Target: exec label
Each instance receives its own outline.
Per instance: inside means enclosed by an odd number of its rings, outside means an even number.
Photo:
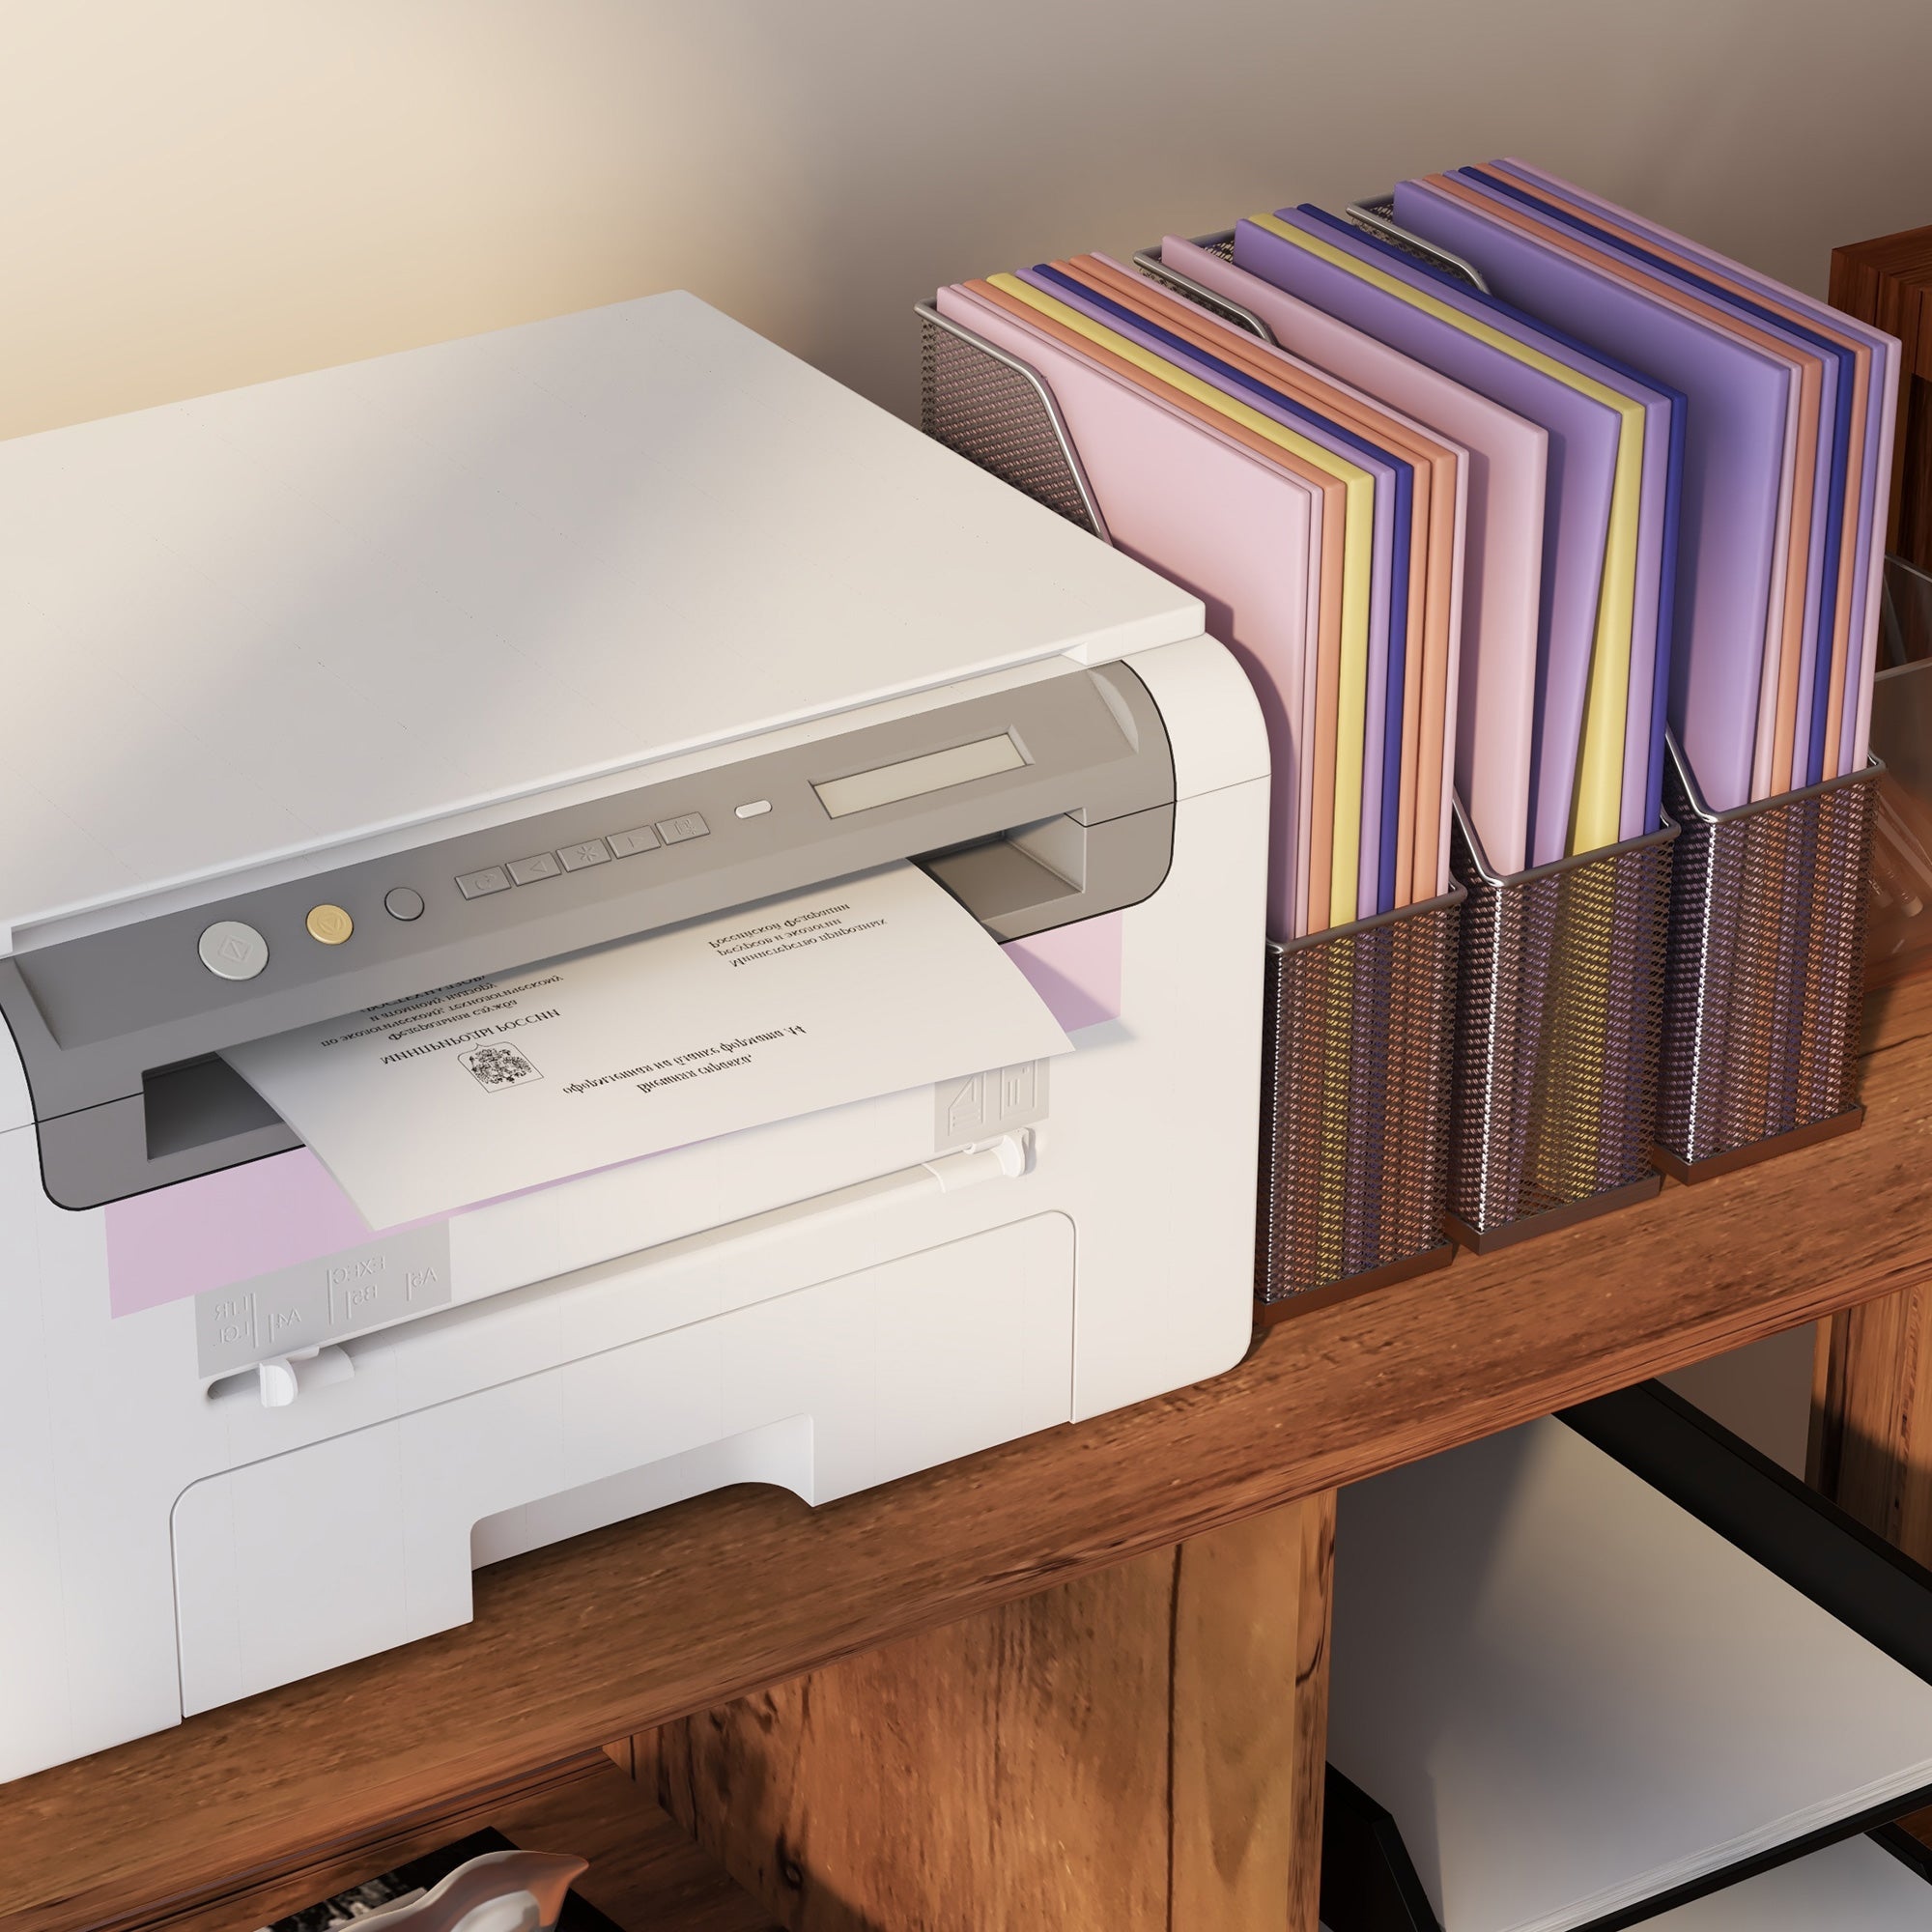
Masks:
[[[227,1374],[267,1358],[315,1347],[349,1334],[447,1303],[452,1293],[447,1223],[436,1223],[310,1260],[242,1282],[206,1291],[195,1297],[198,1372],[204,1378]]]

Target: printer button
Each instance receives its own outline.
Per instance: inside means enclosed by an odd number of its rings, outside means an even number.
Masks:
[[[459,876],[455,881],[466,899],[471,899],[511,889],[512,882],[505,868],[499,866],[492,866]]]
[[[562,865],[566,871],[573,871],[611,862],[611,854],[602,838],[598,838],[559,848]]]
[[[216,976],[235,982],[254,979],[265,969],[269,959],[269,946],[260,931],[242,922],[218,921],[206,927],[199,936],[198,953],[206,969]]]
[[[312,907],[305,918],[305,927],[310,936],[320,945],[333,946],[345,943],[354,935],[353,917],[341,906],[329,902]]]
[[[657,829],[666,844],[672,844],[708,835],[708,825],[699,813],[689,813],[659,822]]]
[[[410,888],[399,887],[390,890],[384,896],[384,908],[391,917],[402,922],[413,921],[421,916],[424,910],[424,901],[420,894]]]
[[[514,883],[520,886],[557,876],[561,868],[554,853],[546,852],[510,863],[507,869]]]
[[[644,826],[611,836],[609,843],[615,857],[620,858],[658,848],[660,843],[657,833],[652,827]]]

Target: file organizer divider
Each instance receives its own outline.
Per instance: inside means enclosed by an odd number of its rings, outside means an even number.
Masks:
[[[940,314],[930,302],[915,305],[922,324],[922,431],[1111,545],[1112,539],[1059,409],[1044,382],[1028,365]]]
[[[1667,816],[1647,836],[1503,878],[1492,870],[1459,799],[1451,851],[1452,870],[1468,895],[1461,923],[1444,1226],[1457,1241],[1480,1254],[1649,1197],[1662,1185],[1649,1158],[1654,1138],[1662,964],[1674,823]],[[1261,320],[1164,265],[1157,246],[1135,254],[1137,266],[1267,341],[1275,338]],[[1372,203],[1349,209],[1359,225],[1483,288],[1469,266],[1396,229]],[[1196,245],[1232,259],[1233,230],[1199,238]]]
[[[1856,1093],[1858,1044],[1862,1014],[1867,878],[1881,765],[1725,811],[1711,810],[1674,736],[1669,741],[1664,798],[1683,829],[1671,895],[1655,1159],[1677,1179],[1694,1181],[1853,1129],[1864,1117]]]
[[[1418,905],[1267,948],[1256,1292],[1263,1321],[1276,1319],[1308,1293],[1355,1292],[1447,1264],[1455,1253],[1441,1230],[1449,1126],[1449,1053],[1463,886],[1456,882],[1447,893]],[[922,429],[1106,541],[1107,529],[1059,410],[1037,373],[923,302]]]
[[[1662,1182],[1648,1159],[1654,1138],[1666,919],[1676,825],[1667,817],[1648,835],[1504,877],[1494,872],[1458,799],[1451,866],[1467,890],[1459,973],[1446,1225],[1461,1243],[1481,1254],[1650,1197]]]

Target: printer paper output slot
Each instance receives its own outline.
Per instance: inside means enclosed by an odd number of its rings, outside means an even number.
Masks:
[[[1085,824],[1069,813],[1010,828],[992,838],[923,856],[917,862],[1001,941],[1013,940],[1142,902],[1158,889],[1172,861],[1174,808],[1165,806],[1096,824]]]
[[[409,1002],[229,1050],[226,1057],[313,1150],[370,1229],[392,1229],[754,1127],[1070,1050],[1042,996],[979,923],[925,872],[902,863],[504,976],[445,987]]]
[[[275,1112],[223,1059],[209,1057],[142,1073],[142,1102],[147,1152],[150,1159],[181,1153],[267,1128],[286,1126]]]

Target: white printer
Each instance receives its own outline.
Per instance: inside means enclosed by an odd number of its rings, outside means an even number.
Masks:
[[[1258,705],[1196,600],[694,299],[677,293],[0,444],[0,1778],[14,1777],[468,1619],[472,1568],[730,1482],[780,1484],[813,1503],[1221,1372],[1250,1337],[1268,766]],[[1035,982],[1076,1050],[716,1137],[389,1231],[363,1224],[319,1159],[219,1056],[250,1040],[911,858],[945,886]],[[817,786],[882,769],[900,775],[834,815]],[[610,859],[514,880],[512,861],[571,848]],[[947,756],[997,738],[1018,757]]]

